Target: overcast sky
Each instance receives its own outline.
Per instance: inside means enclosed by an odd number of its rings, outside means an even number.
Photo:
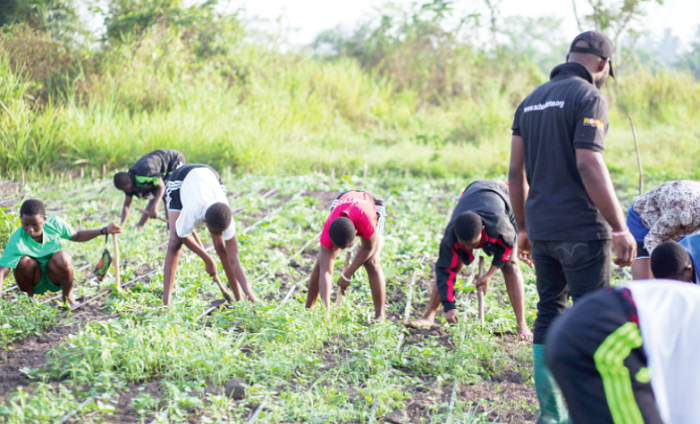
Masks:
[[[339,25],[349,29],[364,16],[371,13],[374,7],[384,4],[387,0],[353,0],[349,1],[327,0],[234,0],[233,6],[243,6],[248,17],[257,17],[273,21],[283,15],[286,26],[292,29],[289,35],[289,42],[295,45],[311,43],[319,32]],[[640,27],[651,31],[656,34],[661,34],[665,28],[671,28],[673,32],[686,45],[693,38],[700,23],[700,0],[665,0],[663,7],[656,4],[647,7],[648,13]],[[501,4],[501,17],[516,16],[530,16],[535,17],[548,15],[563,19],[562,35],[572,39],[578,32],[570,0],[503,0]],[[586,7],[588,0],[576,0],[580,15],[590,11]],[[482,4],[482,0],[462,1],[453,2],[458,8],[460,3],[466,5]],[[392,0],[397,4],[410,4],[415,0]],[[428,2],[424,0],[417,3]]]

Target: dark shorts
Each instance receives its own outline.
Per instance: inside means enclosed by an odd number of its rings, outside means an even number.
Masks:
[[[567,402],[571,422],[575,424],[595,423],[600,424],[635,423],[658,424],[662,423],[649,380],[649,372],[639,329],[636,323],[634,308],[618,290],[606,289],[589,295],[554,321],[547,335],[545,348],[548,365]]]
[[[190,164],[188,165],[184,165],[174,171],[171,175],[169,180],[166,185],[166,191],[165,196],[167,210],[176,211],[182,211],[182,202],[180,193],[180,189],[183,182],[189,173],[191,171],[198,168],[209,168],[215,175],[225,192],[225,186],[218,172],[210,166],[201,164]]]
[[[644,247],[644,241],[646,236],[649,232],[649,229],[644,225],[640,216],[634,210],[634,203],[628,210],[626,219],[626,223],[632,235],[637,243],[637,259],[649,258],[649,252]]]
[[[373,199],[377,213],[378,221],[377,226],[377,230],[378,234],[382,236],[384,235],[386,218],[387,214],[386,208],[382,199],[371,193],[365,192]],[[330,212],[335,208],[337,204],[339,199],[349,191],[345,191],[338,196],[336,198],[332,203],[329,209]]]
[[[636,259],[648,259],[650,258],[650,254],[647,250],[644,245],[644,242],[637,242],[637,252]]]
[[[607,240],[591,241],[564,242],[556,241],[532,241],[532,257],[534,261],[539,299],[534,329],[534,344],[540,344],[544,343],[546,332],[552,320],[567,309],[569,297],[573,298],[574,302],[585,295],[610,284],[611,270],[611,242]]]

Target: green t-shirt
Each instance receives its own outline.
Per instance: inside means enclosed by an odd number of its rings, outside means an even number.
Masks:
[[[62,249],[60,239],[70,239],[74,234],[72,227],[64,220],[54,215],[50,215],[46,219],[43,229],[43,243],[38,243],[33,239],[20,227],[10,238],[0,260],[0,266],[15,269],[19,261],[23,256],[27,256],[36,259],[42,268],[45,268],[52,256],[54,254]]]

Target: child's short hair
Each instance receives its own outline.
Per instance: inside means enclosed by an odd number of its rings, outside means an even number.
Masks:
[[[45,205],[40,200],[34,199],[28,199],[22,203],[20,210],[20,216],[34,216],[39,215],[45,218],[46,214],[45,209]]]
[[[232,213],[230,208],[226,203],[218,202],[209,206],[205,213],[205,220],[211,230],[218,232],[223,232],[230,226],[232,219]]]
[[[483,223],[481,217],[472,211],[468,211],[459,214],[455,220],[454,227],[455,233],[459,239],[467,242],[476,239],[481,234],[483,227]]]
[[[331,241],[336,247],[343,248],[349,246],[352,241],[356,236],[357,232],[354,225],[350,219],[344,216],[341,216],[332,221],[331,225],[329,227],[329,237]]]
[[[129,172],[119,172],[115,174],[113,179],[115,187],[120,190],[124,191],[126,187],[132,180],[131,176]]]
[[[650,263],[652,272],[655,278],[662,279],[668,278],[673,279],[679,278],[684,272],[691,260],[690,256],[681,245],[674,241],[666,241],[656,246],[652,252],[650,258]]]

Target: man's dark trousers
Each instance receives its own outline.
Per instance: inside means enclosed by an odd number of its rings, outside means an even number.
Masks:
[[[532,256],[535,267],[539,299],[534,329],[534,344],[544,344],[546,332],[553,319],[564,311],[568,304],[568,296],[572,297],[574,301],[599,288],[609,286],[611,275],[611,242],[607,240],[595,241],[532,241]]]

